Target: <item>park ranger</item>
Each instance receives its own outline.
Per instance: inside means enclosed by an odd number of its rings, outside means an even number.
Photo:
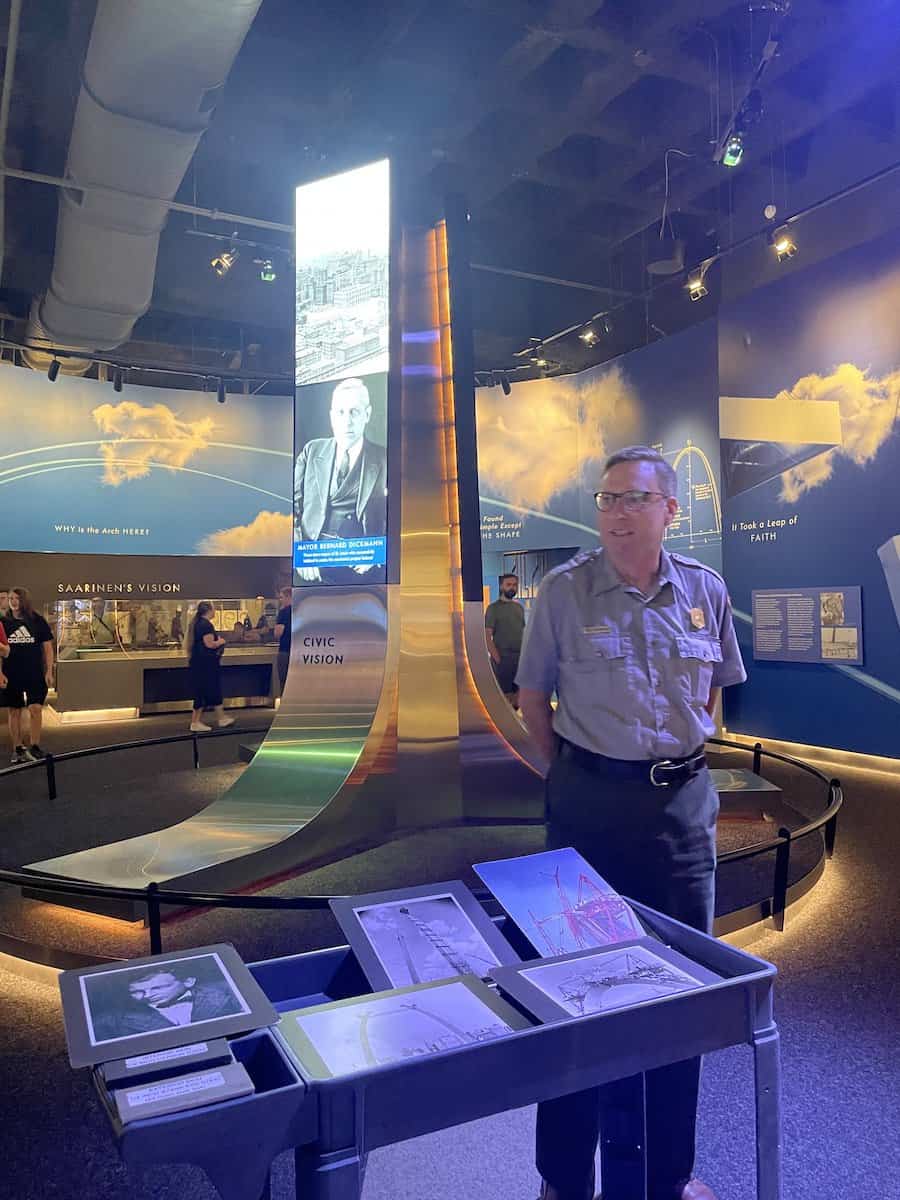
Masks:
[[[602,549],[582,553],[546,576],[533,606],[517,674],[523,718],[548,764],[546,787],[550,846],[574,845],[616,890],[707,933],[712,930],[718,801],[704,758],[704,741],[715,732],[712,714],[721,688],[746,679],[725,584],[716,572],[693,559],[664,551],[661,542],[678,509],[675,471],[657,451],[635,445],[613,454],[606,462],[596,500]],[[716,1200],[711,1190],[692,1175],[700,1059],[649,1071],[646,1076],[647,1200]],[[616,1084],[543,1103],[537,1113],[537,1167],[543,1179],[542,1200],[589,1200],[593,1195],[595,1149],[602,1117],[614,1110]]]

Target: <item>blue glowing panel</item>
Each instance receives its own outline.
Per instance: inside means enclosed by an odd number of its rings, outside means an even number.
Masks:
[[[296,373],[293,578],[296,584],[358,584],[384,581],[386,569],[387,479],[387,385],[390,362],[390,163],[385,160],[296,189]]]

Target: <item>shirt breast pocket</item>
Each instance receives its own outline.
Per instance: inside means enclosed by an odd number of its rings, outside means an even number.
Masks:
[[[722,646],[719,638],[684,635],[676,638],[676,659],[681,669],[681,677],[688,701],[692,705],[703,707],[708,703],[715,666],[723,660]]]
[[[629,637],[616,634],[583,634],[580,639],[568,664],[578,671],[600,673],[624,671],[631,648]]]

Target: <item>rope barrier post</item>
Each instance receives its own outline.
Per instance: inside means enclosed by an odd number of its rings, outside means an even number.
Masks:
[[[753,752],[753,765],[752,769],[754,774],[761,775],[762,755],[763,748],[761,742],[754,743]]]
[[[47,783],[48,799],[52,801],[57,799],[57,790],[55,768],[55,761],[52,753],[48,753],[45,757],[44,761],[46,770],[46,777]]]
[[[778,837],[783,840],[776,850],[776,855],[773,885],[772,914],[774,927],[779,933],[784,931],[788,884],[792,835],[790,830],[782,826],[778,831]]]
[[[193,765],[195,769],[199,769],[200,765],[199,750],[198,738],[196,734],[192,734]]]
[[[826,823],[824,829],[824,845],[826,858],[829,859],[833,857],[836,836],[837,820],[837,812]],[[833,778],[829,783],[829,806],[834,803],[836,797],[841,791],[841,786],[839,780]]]
[[[160,954],[162,950],[160,903],[157,897],[158,887],[157,882],[150,882],[146,889],[147,913],[149,932],[150,954]]]

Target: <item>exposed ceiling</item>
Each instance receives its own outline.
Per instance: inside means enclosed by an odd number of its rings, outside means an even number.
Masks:
[[[893,0],[564,0],[457,0],[444,6],[421,0],[264,0],[177,199],[290,224],[294,184],[390,153],[414,197],[454,190],[466,195],[474,263],[519,273],[473,272],[477,368],[508,368],[523,345],[601,312],[610,312],[610,329],[592,349],[570,338],[558,358],[568,369],[602,359],[708,315],[717,297],[716,270],[710,272],[708,301],[689,304],[682,276],[656,284],[645,268],[658,252],[668,157],[670,227],[685,242],[688,266],[766,227],[765,205],[776,204],[780,220],[900,159],[897,117],[900,6]],[[162,239],[153,305],[120,357],[287,376],[291,368],[292,287],[288,236],[242,229],[241,236],[271,245],[278,281],[262,283],[248,253],[222,281],[208,267],[218,243],[196,234],[230,234],[224,224],[173,213]],[[44,0],[25,6],[6,156],[8,166],[61,175],[95,0]],[[6,262],[0,292],[11,337],[49,279],[56,220],[56,192],[49,187],[7,180]],[[712,158],[773,34],[778,47],[749,106],[757,118],[746,128],[744,160],[732,170]],[[0,4],[0,41],[5,38],[7,3]]]

